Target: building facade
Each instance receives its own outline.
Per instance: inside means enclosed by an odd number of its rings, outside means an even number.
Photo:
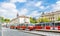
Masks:
[[[49,19],[51,21],[57,21],[60,16],[60,11],[55,11],[57,12],[53,12],[42,14],[41,17],[45,17]]]
[[[30,22],[30,18],[26,16],[22,15],[23,16],[19,16],[17,13],[17,17],[11,20],[10,23],[11,24],[24,24],[22,23],[29,24]]]

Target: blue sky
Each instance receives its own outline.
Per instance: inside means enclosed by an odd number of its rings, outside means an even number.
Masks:
[[[11,19],[16,17],[16,16],[18,12],[20,16],[23,15],[29,16],[30,17],[34,17],[39,18],[37,17],[41,16],[41,13],[44,12],[46,13],[58,11],[60,10],[60,0],[0,0],[0,16],[2,16],[6,18],[10,18]],[[2,13],[2,14],[1,15],[1,13]]]

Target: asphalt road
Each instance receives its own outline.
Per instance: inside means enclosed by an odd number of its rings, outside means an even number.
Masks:
[[[0,36],[2,36],[2,32],[0,30]]]
[[[39,31],[27,31],[15,30],[7,28],[3,28],[2,32],[3,30],[2,34],[3,32],[3,36],[41,36],[42,33],[42,35],[51,36],[60,36],[60,33],[49,32]],[[27,32],[32,32],[30,33],[25,33]],[[30,34],[32,33],[37,33],[35,34]],[[41,35],[36,35],[39,34]]]
[[[6,28],[3,28],[2,32],[3,30],[3,36],[41,36],[39,35],[27,33],[21,31],[10,29]]]
[[[0,35],[1,36],[2,36],[2,29],[1,28],[2,28],[0,23]]]

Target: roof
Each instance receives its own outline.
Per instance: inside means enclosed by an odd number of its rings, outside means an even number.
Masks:
[[[16,20],[14,19],[23,18],[31,18],[26,16],[22,15],[24,16],[20,16],[16,18],[14,18],[9,22]]]
[[[60,11],[56,11],[54,12],[46,13],[41,16],[44,16],[52,15],[56,14],[60,14]]]

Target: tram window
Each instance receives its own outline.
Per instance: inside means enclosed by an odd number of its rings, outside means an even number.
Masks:
[[[28,26],[35,26],[35,24],[28,24]]]
[[[45,26],[45,24],[42,25]]]
[[[34,26],[41,26],[41,24],[37,24]]]
[[[55,23],[55,26],[58,26],[58,23]]]
[[[55,26],[60,26],[60,23],[55,23]]]
[[[41,25],[42,24],[38,25],[41,26]]]
[[[60,26],[60,23],[58,23],[58,26]]]
[[[56,23],[52,23],[51,26],[56,26]]]
[[[49,26],[49,24],[46,24],[46,26]]]
[[[28,24],[24,25],[27,26],[28,26]]]
[[[52,22],[51,24],[50,22],[50,26],[53,26]]]

